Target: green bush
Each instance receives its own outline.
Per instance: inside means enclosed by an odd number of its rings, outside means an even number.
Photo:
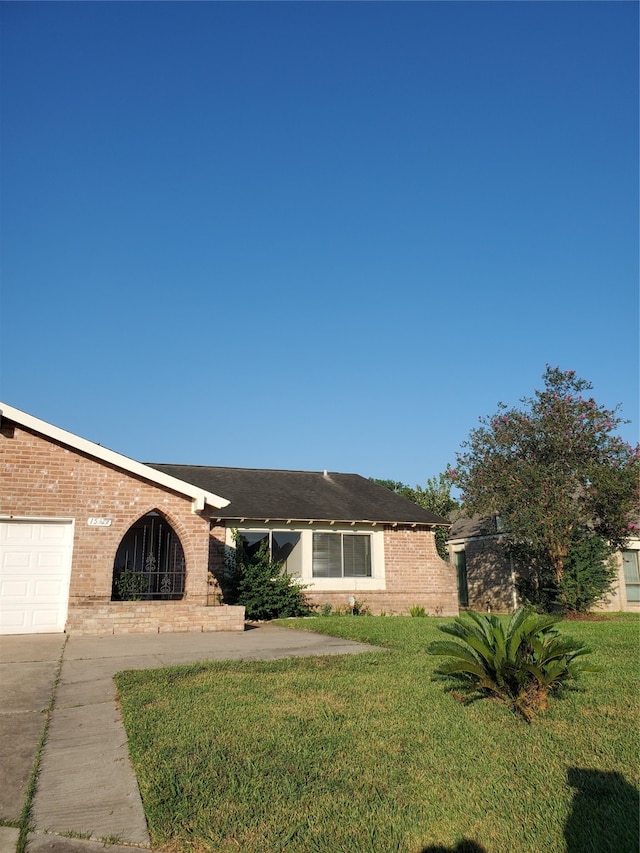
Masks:
[[[409,613],[411,617],[421,618],[422,617],[426,617],[426,612],[424,607],[416,605],[409,608]]]
[[[457,618],[453,624],[439,626],[439,630],[455,637],[462,642],[446,641],[433,641],[428,648],[429,654],[447,657],[436,671],[438,675],[454,677],[468,695],[494,696],[506,704],[517,714],[529,722],[537,712],[547,709],[549,696],[567,682],[575,678],[583,671],[596,671],[595,667],[575,659],[590,652],[588,648],[568,637],[560,635],[555,626],[560,620],[559,616],[541,615],[529,609],[520,608],[511,616],[505,630],[505,621],[493,615],[469,613],[466,618]]]
[[[541,612],[587,612],[606,598],[616,577],[616,571],[608,544],[602,538],[587,531],[580,531],[574,534],[560,583],[556,579],[556,573],[548,557],[540,551],[536,552],[522,544],[512,544],[509,551],[518,564],[528,566],[528,573],[520,573],[516,581],[517,592],[522,601]]]
[[[599,536],[585,534],[575,539],[566,561],[563,576],[558,588],[557,601],[564,611],[586,612],[605,598],[611,588],[617,573],[607,543]]]
[[[254,555],[248,554],[240,536],[235,536],[236,546],[235,557],[230,559],[225,576],[224,595],[225,602],[231,604],[244,605],[247,619],[264,620],[310,615],[311,609],[303,592],[304,588],[295,579],[284,572],[282,563],[272,561],[267,542],[263,543]]]
[[[146,596],[148,589],[148,577],[143,571],[136,571],[129,567],[122,569],[115,582],[115,585],[119,599],[123,601],[140,601]]]

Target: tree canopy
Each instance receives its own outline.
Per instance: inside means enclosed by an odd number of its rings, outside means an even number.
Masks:
[[[623,547],[630,536],[637,531],[640,512],[638,489],[640,469],[640,448],[629,445],[615,431],[624,420],[619,416],[620,406],[609,410],[584,393],[592,389],[592,383],[577,377],[574,371],[547,366],[543,376],[544,389],[535,391],[533,398],[521,398],[522,407],[509,408],[501,402],[494,416],[480,418],[480,426],[472,430],[457,456],[457,466],[446,473],[461,491],[465,511],[486,516],[500,516],[510,536],[548,554],[557,579],[561,581],[572,542],[585,530],[606,540],[612,551]]]

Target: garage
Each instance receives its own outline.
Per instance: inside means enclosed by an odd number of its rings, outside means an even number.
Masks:
[[[64,631],[67,616],[73,537],[73,525],[71,521],[52,521],[24,519],[18,520],[0,520],[0,634],[52,633]]]

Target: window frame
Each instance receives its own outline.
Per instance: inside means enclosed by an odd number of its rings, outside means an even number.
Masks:
[[[374,577],[373,542],[371,533],[367,532],[334,531],[321,531],[315,530],[312,537],[312,556],[311,575],[314,580],[318,579],[327,580],[331,579],[352,580],[356,582],[362,579],[370,579]],[[340,545],[340,573],[331,573],[331,566],[326,574],[316,574],[316,563],[317,559],[316,544],[320,536],[327,537],[327,543],[334,541],[339,537]],[[367,570],[365,574],[345,573],[345,538],[367,540],[365,560],[367,564]],[[327,559],[335,558],[336,554],[330,554],[327,548]]]
[[[622,563],[626,602],[632,603],[640,603],[640,552],[632,548],[622,550]],[[627,555],[633,555],[633,563],[631,563],[631,572],[627,571],[626,559]],[[630,589],[634,590],[634,595],[630,598],[629,593]],[[629,579],[632,572],[636,575],[633,579]]]
[[[270,559],[275,562],[283,562],[283,571],[293,577],[298,578],[302,578],[303,565],[304,561],[302,552],[303,544],[303,534],[301,531],[279,526],[273,528],[262,527],[238,528],[237,532],[241,538],[246,536],[246,534],[252,534],[259,538],[252,544],[257,544],[265,538],[268,542]],[[296,535],[299,539],[290,554],[299,549],[296,559],[300,566],[299,570],[290,571],[288,566],[289,558],[282,559],[274,558],[273,543],[273,536],[280,533],[290,536]]]
[[[380,524],[363,523],[359,524],[322,522],[267,522],[247,519],[243,522],[230,522],[226,524],[225,544],[231,553],[236,549],[234,535],[250,532],[265,535],[270,531],[296,532],[300,534],[300,575],[291,574],[312,592],[329,592],[349,594],[354,592],[381,591],[386,590],[386,546],[387,526]],[[312,573],[313,569],[313,532],[344,533],[362,533],[370,536],[372,573],[370,577],[314,577]]]

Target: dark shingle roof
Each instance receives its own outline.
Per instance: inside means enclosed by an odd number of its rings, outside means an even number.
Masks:
[[[494,517],[487,518],[477,515],[469,516],[461,514],[453,523],[448,533],[448,540],[465,539],[495,535],[497,531]]]
[[[250,469],[149,463],[150,467],[228,499],[231,505],[213,512],[216,517],[228,519],[279,520],[352,521],[414,523],[422,525],[449,524],[446,520],[360,475],[299,471]]]

